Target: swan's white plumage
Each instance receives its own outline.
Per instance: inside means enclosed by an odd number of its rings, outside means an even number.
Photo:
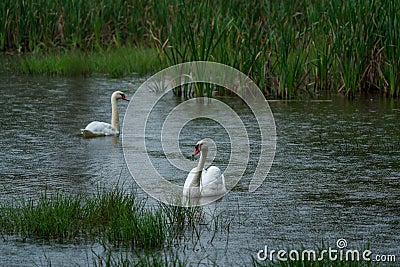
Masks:
[[[104,122],[94,121],[88,124],[85,128],[86,129],[81,129],[81,133],[82,133],[84,137],[109,136],[107,135],[118,135],[119,133],[119,119],[117,105],[117,101],[118,99],[122,99],[128,101],[130,101],[124,96],[126,95],[122,92],[120,91],[116,91],[112,94],[111,99],[112,113],[111,120],[111,124],[109,123]]]
[[[118,135],[119,133],[119,131],[117,129],[113,128],[111,124],[104,122],[94,121],[90,123],[82,130],[86,135],[100,136],[101,135]]]
[[[184,185],[183,192],[183,196],[192,198],[216,196],[225,194],[227,192],[225,184],[225,180],[223,175],[218,167],[212,166],[211,165],[208,169],[204,169],[204,166],[207,155],[208,148],[206,140],[200,140],[196,145],[196,149],[194,155],[200,152],[201,154],[198,165],[197,167],[192,169],[188,175]]]

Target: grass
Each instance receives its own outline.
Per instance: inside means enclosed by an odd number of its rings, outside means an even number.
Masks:
[[[378,91],[386,95],[396,97],[400,96],[400,51],[399,47],[400,37],[398,31],[400,12],[396,3],[392,1],[360,0],[350,1],[288,1],[227,1],[219,0],[183,1],[179,0],[165,1],[124,1],[120,0],[68,1],[64,0],[44,1],[4,0],[0,6],[0,50],[15,53],[30,52],[21,64],[22,71],[30,73],[45,73],[67,75],[76,73],[104,72],[116,77],[130,75],[133,71],[142,74],[153,73],[160,69],[178,63],[196,60],[208,60],[223,63],[238,69],[252,78],[268,98],[292,99],[305,95],[317,98],[322,90],[330,90],[342,93],[352,97],[364,91]],[[65,66],[57,59],[64,57],[60,50],[67,49]],[[68,61],[78,62],[79,68],[71,70]],[[42,61],[41,56],[50,54],[55,57],[47,57],[47,62]],[[81,51],[86,55],[76,58],[75,51]],[[183,87],[178,95],[186,95]],[[133,56],[136,47],[139,51]]]
[[[143,76],[161,68],[161,64],[155,49],[147,48],[125,47],[123,48],[110,49],[109,51],[85,52],[78,50],[71,51],[62,49],[61,51],[49,53],[33,53],[27,56],[19,57],[14,56],[17,60],[11,61],[11,69],[20,72],[27,74],[65,75],[66,76],[86,76],[92,73],[103,73],[115,77],[129,76],[135,74]]]
[[[0,203],[0,234],[5,242],[13,238],[25,242],[45,240],[45,241],[77,244],[91,242],[100,243],[104,251],[98,254],[92,250],[92,255],[86,258],[95,266],[187,266],[187,260],[178,252],[177,248],[189,239],[195,243],[199,242],[201,235],[206,231],[211,234],[210,245],[218,231],[228,231],[232,221],[223,218],[223,214],[213,214],[209,221],[205,221],[205,215],[201,207],[190,207],[170,206],[161,204],[146,208],[146,200],[140,201],[132,194],[118,187],[110,191],[100,191],[93,195],[79,193],[71,195],[57,193],[53,194],[44,193],[37,199],[22,200],[4,203]],[[52,260],[46,257],[46,261],[43,265],[52,265]]]
[[[161,206],[150,209],[144,207],[144,203],[137,200],[134,195],[129,194],[117,188],[109,192],[100,192],[93,196],[87,196],[82,194],[72,195],[63,195],[59,194],[51,195],[43,193],[38,200],[19,201],[12,203],[2,204],[0,208],[0,231],[2,235],[15,235],[25,240],[29,238],[36,238],[50,240],[57,240],[65,242],[80,240],[97,240],[101,243],[113,246],[124,246],[143,249],[155,249],[162,248],[171,242],[189,226],[188,222],[192,225],[201,212],[194,208],[189,208]]]
[[[188,238],[194,243],[198,243],[205,230],[209,239],[206,244],[212,245],[218,232],[223,232],[229,236],[230,227],[233,219],[225,213],[213,214],[207,219],[201,207],[187,208],[176,206],[159,205],[152,208],[145,207],[146,202],[137,200],[135,196],[119,188],[115,188],[110,191],[102,191],[92,195],[81,194],[69,195],[43,193],[38,199],[23,200],[0,204],[0,233],[4,241],[13,236],[25,242],[32,240],[42,240],[66,243],[70,242],[75,244],[90,241],[97,242],[103,246],[104,252],[97,254],[93,250],[91,258],[87,258],[95,266],[188,266],[188,259],[182,259],[182,255],[175,249]],[[303,260],[278,261],[261,261],[253,256],[251,260],[252,266],[344,266],[383,266],[377,263],[349,261],[330,261],[327,257],[322,261]],[[317,257],[322,254],[323,245],[316,253]],[[51,259],[47,258],[45,264],[52,266]],[[183,244],[183,249],[187,248],[187,244]],[[300,256],[303,248],[298,250]]]

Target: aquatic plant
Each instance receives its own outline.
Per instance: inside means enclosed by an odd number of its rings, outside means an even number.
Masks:
[[[48,240],[58,240],[69,241],[83,239],[95,239],[102,243],[114,246],[124,245],[130,247],[149,249],[162,247],[173,240],[180,233],[185,230],[188,224],[193,224],[195,219],[201,214],[201,210],[185,208],[169,208],[162,206],[151,208],[146,208],[143,202],[138,201],[134,194],[129,194],[120,188],[116,188],[111,191],[102,191],[93,196],[81,194],[68,195],[43,193],[38,200],[23,200],[11,203],[3,203],[0,207],[0,232],[4,235],[12,235],[19,236],[23,239],[32,238],[42,238]]]
[[[315,1],[307,0],[298,2],[288,1],[208,1],[129,1],[115,0],[74,1],[4,0],[0,6],[0,51],[36,52],[31,63],[21,61],[22,69],[30,73],[45,73],[68,74],[72,70],[46,70],[64,64],[40,61],[42,55],[55,49],[57,58],[60,48],[70,51],[96,52],[102,54],[113,54],[115,49],[120,52],[109,58],[98,56],[99,61],[79,63],[76,71],[85,73],[95,71],[106,72],[116,76],[131,75],[132,71],[146,74],[174,64],[196,60],[208,60],[223,63],[238,69],[252,78],[268,98],[295,98],[304,93],[316,98],[321,90],[332,90],[353,96],[363,91],[374,90],[397,98],[400,93],[400,83],[399,68],[400,64],[399,33],[393,30],[398,28],[400,12],[395,2],[370,0],[346,1]],[[142,51],[147,46],[151,54],[159,57],[160,62],[154,61],[137,71],[134,66],[143,66],[148,55]],[[199,87],[196,96],[212,94],[211,88]],[[183,87],[174,92],[180,96],[188,96],[190,89]],[[131,47],[142,50],[135,59],[129,56]],[[121,66],[129,66],[126,72]]]
[[[146,75],[154,71],[161,69],[161,62],[158,57],[156,49],[141,47],[124,47],[101,51],[84,52],[77,50],[66,50],[62,49],[61,51],[42,54],[44,53],[35,52],[23,57],[17,57],[13,56],[10,65],[11,70],[19,71],[20,73],[32,74],[63,75],[70,76],[86,76],[92,73],[101,73],[108,74],[112,77],[118,77],[134,75]]]

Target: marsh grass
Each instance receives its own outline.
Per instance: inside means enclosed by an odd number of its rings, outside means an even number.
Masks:
[[[353,97],[363,91],[378,91],[389,96],[398,97],[400,93],[400,55],[398,30],[400,13],[396,1],[361,0],[357,1],[276,1],[208,1],[129,1],[115,0],[74,1],[4,0],[0,5],[0,50],[5,51],[34,52],[33,56],[27,56],[27,62],[22,61],[22,69],[29,73],[45,73],[60,74],[96,72],[106,72],[115,77],[129,75],[134,71],[140,74],[158,71],[160,68],[187,61],[205,60],[223,63],[238,69],[252,78],[268,98],[297,98],[304,94],[317,98],[322,90],[333,90]],[[56,50],[56,60],[59,49],[95,53],[94,60],[81,59],[70,55],[71,59],[65,59],[65,69],[56,67],[64,64],[41,59],[42,55]],[[177,95],[185,96],[188,88],[182,88],[176,91]],[[131,48],[139,47],[137,57],[132,56]],[[143,50],[145,46],[149,48],[150,58]],[[77,67],[71,69],[69,61],[75,62]],[[206,92],[199,90],[199,96]],[[158,56],[159,62],[152,58]]]
[[[158,35],[151,33],[163,61],[167,65],[194,60],[208,60],[220,62],[236,68],[251,77],[269,98],[280,98],[287,99],[298,98],[305,92],[307,96],[318,97],[321,90],[334,90],[352,97],[362,91],[377,90],[392,96],[398,96],[400,84],[398,73],[398,33],[391,30],[393,25],[398,25],[399,10],[394,7],[393,3],[367,0],[349,2],[333,1],[264,1],[253,3],[238,1],[203,1],[186,5],[171,3],[177,11],[171,15],[165,30]],[[190,19],[178,19],[188,14]]]
[[[77,76],[86,76],[92,73],[103,73],[115,77],[129,76],[136,74],[143,76],[161,68],[161,64],[156,49],[136,47],[125,47],[101,51],[83,52],[79,50],[73,50],[71,51],[62,49],[58,52],[46,53],[32,53],[23,57],[12,56],[16,60],[11,61],[11,69],[27,74],[41,74],[54,75]]]
[[[0,204],[0,231],[2,235],[9,235],[18,236],[24,240],[31,238],[36,238],[48,240],[57,240],[65,242],[80,240],[96,240],[105,245],[130,247],[148,249],[162,248],[170,243],[189,226],[194,224],[201,215],[201,210],[189,208],[160,206],[151,208],[145,207],[144,203],[137,200],[134,195],[117,188],[111,191],[102,191],[93,196],[89,196],[81,194],[72,195],[52,194],[44,193],[36,200],[22,200],[11,203]]]
[[[206,214],[202,207],[184,207],[161,204],[148,204],[146,199],[139,201],[133,193],[117,187],[111,190],[100,190],[92,195],[80,193],[72,194],[65,194],[44,192],[37,199],[19,200],[0,204],[0,234],[4,241],[14,239],[26,242],[35,242],[39,241],[69,243],[76,244],[90,242],[100,244],[103,249],[101,253],[92,251],[91,255],[87,255],[87,260],[94,266],[187,266],[188,262],[184,253],[178,251],[187,249],[190,244],[202,246],[202,242],[212,244],[218,233],[229,236],[230,226],[233,220],[232,216],[223,212],[211,211]],[[46,264],[52,266],[52,259],[46,257]]]

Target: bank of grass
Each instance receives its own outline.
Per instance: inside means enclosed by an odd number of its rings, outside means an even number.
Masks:
[[[12,70],[27,74],[41,74],[52,75],[75,76],[86,76],[95,73],[101,73],[109,75],[114,78],[119,77],[137,75],[143,76],[161,69],[161,64],[156,49],[141,47],[122,47],[113,49],[85,52],[78,50],[67,50],[63,49],[56,51],[55,50],[46,53],[42,52],[35,52],[21,57],[13,56],[9,65]]]
[[[127,47],[148,47],[156,50],[163,67],[187,61],[204,60],[220,62],[238,69],[252,78],[268,98],[292,99],[303,95],[317,97],[322,90],[329,90],[352,96],[365,91],[378,91],[383,94],[395,97],[400,96],[400,36],[399,32],[400,12],[397,1],[356,0],[352,1],[315,1],[307,0],[299,1],[283,0],[261,1],[219,0],[183,1],[179,0],[163,1],[136,1],[108,0],[78,1],[4,0],[0,5],[0,50],[25,52],[44,53],[62,48],[72,52],[78,49],[90,54],[94,51],[105,51],[112,54],[114,49],[123,51]],[[97,71],[110,73],[114,76],[130,75],[130,71],[121,70],[117,64],[127,64],[126,69],[130,68],[131,60],[110,61],[109,67],[92,67],[90,63],[81,66],[82,73]],[[40,57],[33,57],[36,62],[29,63],[31,68],[21,67],[29,72],[69,74],[70,70],[47,71],[41,69]],[[139,73],[154,72],[161,66],[157,64],[150,67]],[[138,66],[144,63],[136,59]]]
[[[42,194],[39,199],[23,200],[0,204],[0,232],[2,236],[7,235],[16,236],[23,240],[30,239],[40,239],[60,241],[64,242],[84,240],[94,240],[100,243],[116,247],[121,246],[147,250],[161,249],[167,246],[188,227],[193,226],[193,220],[200,218],[201,210],[197,208],[170,207],[161,205],[154,208],[146,208],[143,202],[137,200],[134,194],[130,194],[117,188],[111,191],[102,191],[93,196],[82,194],[69,195],[55,194],[50,195],[46,193]]]

